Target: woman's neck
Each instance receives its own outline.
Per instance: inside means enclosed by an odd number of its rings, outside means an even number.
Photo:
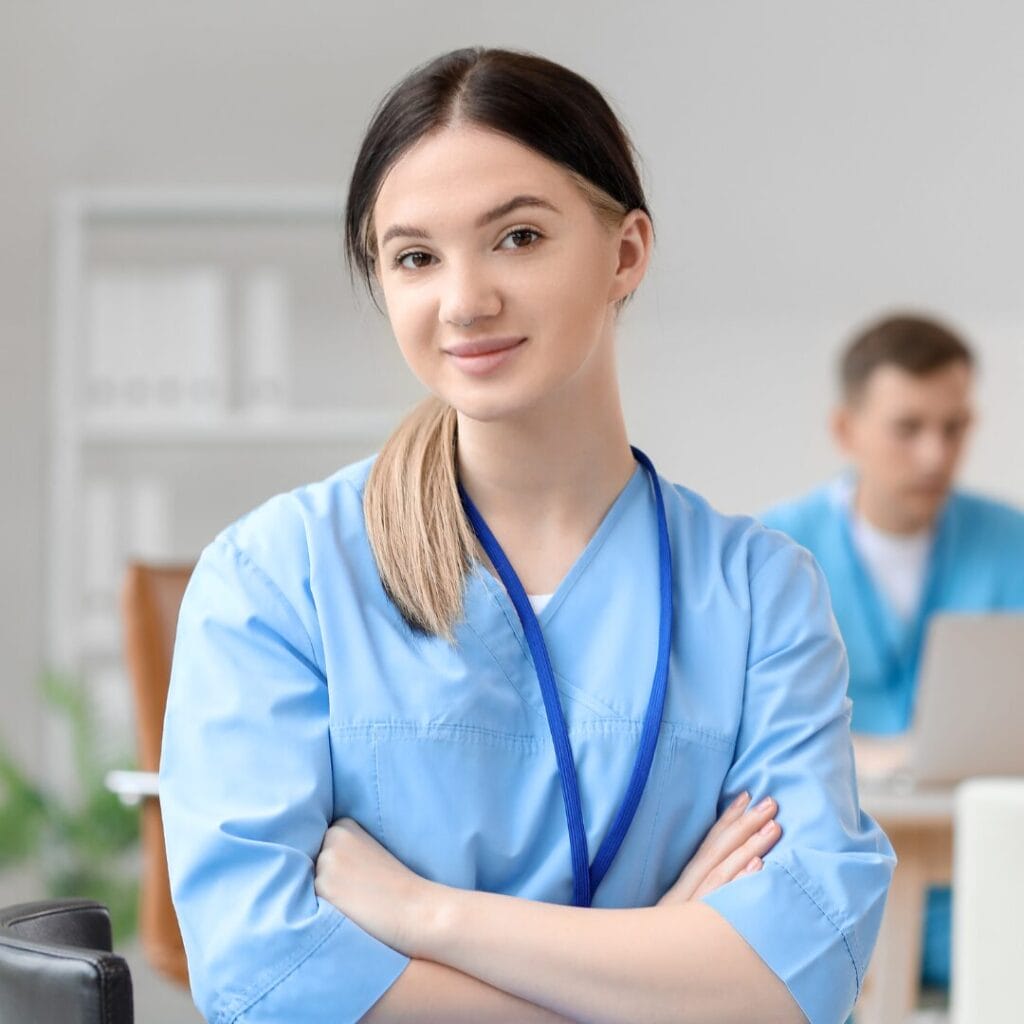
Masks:
[[[551,593],[591,538],[609,508],[637,468],[629,444],[614,374],[607,374],[587,387],[580,386],[518,416],[485,422],[458,415],[458,463],[460,480],[504,549],[529,593]]]

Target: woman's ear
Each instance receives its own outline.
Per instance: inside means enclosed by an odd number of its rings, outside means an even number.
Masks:
[[[616,230],[615,236],[617,240],[617,261],[609,299],[614,302],[619,302],[627,297],[638,288],[646,271],[650,258],[653,245],[653,226],[649,216],[644,211],[636,209],[628,212]]]

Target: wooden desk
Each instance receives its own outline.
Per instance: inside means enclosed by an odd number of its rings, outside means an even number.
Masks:
[[[934,885],[949,885],[952,875],[954,792],[953,788],[901,790],[867,779],[860,781],[861,806],[885,829],[899,860],[888,898],[878,940],[855,1012],[855,1024],[902,1024],[914,1010],[918,1000],[922,950],[922,926],[927,889]]]

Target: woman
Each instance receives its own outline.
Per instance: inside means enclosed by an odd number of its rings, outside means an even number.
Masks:
[[[598,91],[571,71],[531,55],[467,49],[442,56],[399,83],[373,118],[353,172],[346,219],[350,258],[381,296],[403,356],[434,396],[397,429],[377,457],[270,501],[227,529],[203,552],[182,606],[164,739],[161,791],[172,883],[197,1001],[211,1021],[740,1021],[842,1021],[855,999],[879,921],[894,858],[885,837],[856,805],[844,658],[820,572],[804,550],[746,518],[721,517],[694,493],[660,480],[646,456],[629,446],[620,406],[613,349],[617,314],[645,275],[653,231],[626,135]]]

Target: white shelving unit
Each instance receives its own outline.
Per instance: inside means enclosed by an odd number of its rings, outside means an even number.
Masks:
[[[335,188],[280,189],[75,190],[60,195],[55,210],[47,654],[50,667],[82,675],[115,717],[130,705],[123,676],[117,601],[123,565],[130,558],[190,560],[226,523],[274,492],[320,476],[375,449],[419,393],[376,310],[353,291],[341,257],[341,193]]]

